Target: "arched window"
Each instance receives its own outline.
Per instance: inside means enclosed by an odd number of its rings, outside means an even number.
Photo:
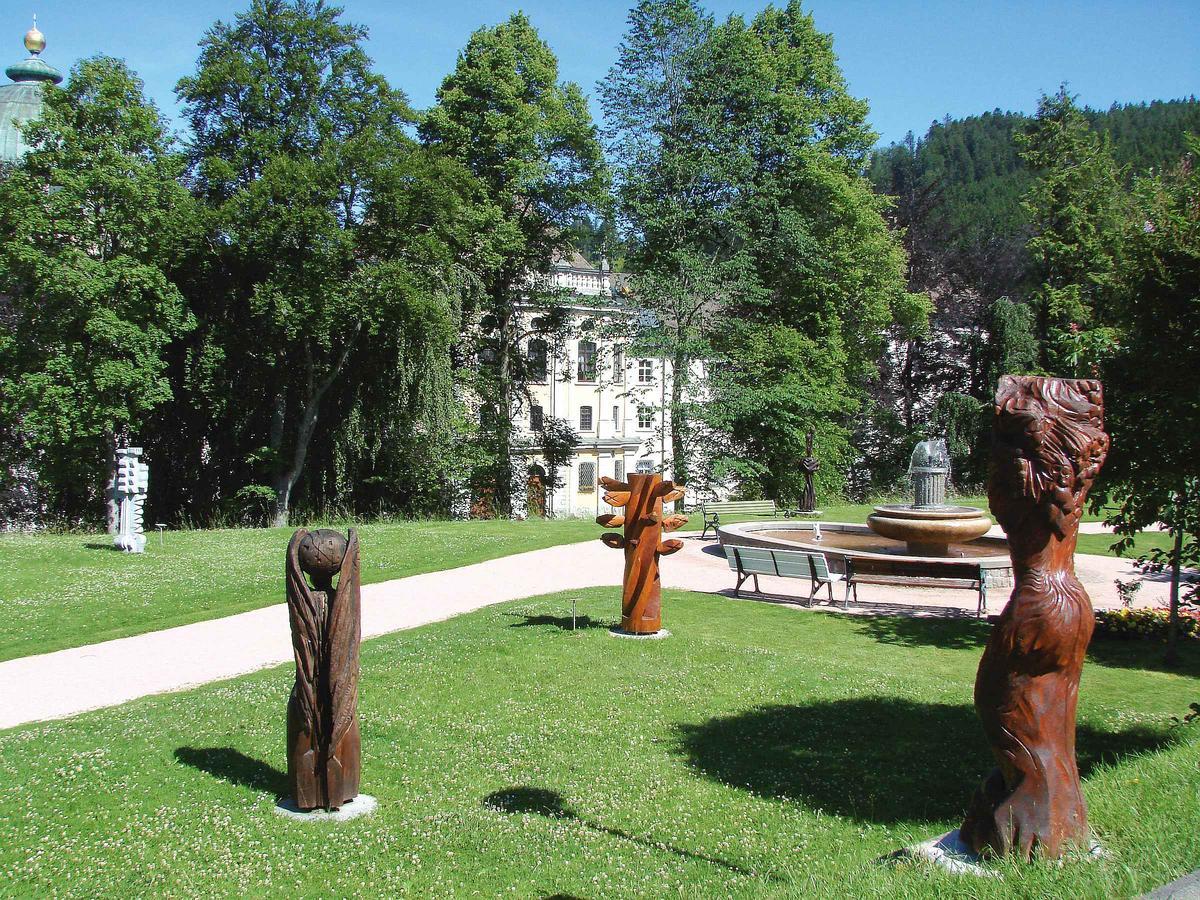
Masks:
[[[597,344],[592,341],[585,340],[578,343],[578,381],[583,382],[595,382],[597,377]]]

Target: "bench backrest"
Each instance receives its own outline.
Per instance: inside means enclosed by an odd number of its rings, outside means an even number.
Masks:
[[[725,501],[706,503],[701,506],[702,513],[718,513],[734,515],[741,514],[751,515],[756,514],[774,515],[776,508],[773,500],[755,500],[753,501]]]
[[[803,551],[787,551],[753,547],[725,545],[725,550],[730,569],[746,574],[776,575],[782,577],[791,577],[828,579],[829,574],[828,566],[824,553],[811,553]]]
[[[847,559],[847,567],[852,575],[857,576],[939,579],[957,579],[973,581],[980,581],[982,577],[981,564],[951,560],[941,561],[903,562],[862,557]]]

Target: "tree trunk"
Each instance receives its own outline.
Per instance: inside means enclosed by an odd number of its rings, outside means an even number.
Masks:
[[[673,355],[672,362],[671,408],[672,480],[677,484],[687,485],[690,476],[685,441],[688,422],[683,407],[683,399],[689,375],[689,360],[687,355],[682,349],[677,347]]]
[[[305,400],[301,419],[293,447],[290,465],[286,468],[277,468],[272,486],[276,494],[276,499],[272,525],[282,527],[288,524],[291,493],[302,472],[308,449],[318,421],[319,409],[322,398],[344,367],[362,325],[358,322],[347,338],[344,348],[325,379],[314,386],[312,374],[313,368],[310,349],[306,348],[305,359],[308,376],[308,395]]]
[[[105,501],[106,505],[106,523],[108,533],[114,535],[119,532],[120,508],[116,496],[118,460],[117,456],[118,438],[115,433],[109,433],[106,438],[108,453],[108,476]]]
[[[497,518],[509,518],[512,514],[511,492],[512,468],[511,454],[512,434],[512,392],[511,355],[514,332],[513,311],[509,303],[509,285],[505,279],[498,287],[494,296],[497,324],[497,352],[496,369],[497,389],[495,425],[495,470],[493,490],[493,511]]]
[[[271,407],[271,418],[269,434],[269,448],[277,454],[282,446],[286,419],[287,399],[286,389],[281,388],[276,394]]]
[[[1177,515],[1175,524],[1174,545],[1171,560],[1171,581],[1167,648],[1164,661],[1168,666],[1176,666],[1178,662],[1179,598],[1181,571],[1181,561],[1183,549],[1183,537],[1182,516]]]

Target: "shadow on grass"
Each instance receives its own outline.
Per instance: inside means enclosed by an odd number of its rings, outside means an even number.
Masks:
[[[593,619],[587,615],[579,615],[573,620],[571,616],[533,615],[523,614],[524,621],[514,623],[508,627],[518,628],[540,626],[553,626],[565,631],[612,627],[610,623]]]
[[[992,626],[985,620],[976,619],[973,614],[952,610],[943,610],[947,615],[909,616],[901,615],[865,616],[855,621],[857,629],[863,635],[884,643],[913,647],[932,646],[947,649],[977,649],[982,653]],[[1165,664],[1166,643],[1143,640],[1124,640],[1095,636],[1088,649],[1088,660],[1108,667],[1150,670],[1200,677],[1200,641],[1186,639],[1180,640],[1179,665],[1172,667]]]
[[[679,749],[697,770],[714,780],[759,794],[798,801],[809,807],[859,820],[887,824],[905,822],[942,823],[960,818],[979,783],[992,767],[992,758],[973,708],[963,705],[925,703],[892,697],[868,697],[795,706],[771,705],[693,725],[679,725]],[[1157,749],[1174,741],[1169,733],[1136,728],[1118,733],[1095,730],[1081,723],[1076,736],[1080,770],[1084,777],[1100,762],[1112,762],[1126,755]]]
[[[900,615],[863,617],[855,623],[859,632],[880,642],[912,647],[933,646],[945,649],[982,649],[986,643],[991,627],[987,621],[975,618],[973,613],[968,616],[956,610],[953,615],[920,616]]]
[[[125,552],[112,543],[89,542],[83,545],[85,549],[94,550]]]
[[[1166,642],[1133,639],[1127,640],[1115,638],[1094,636],[1088,648],[1088,660],[1107,667],[1138,669],[1200,677],[1200,641],[1185,638],[1179,640],[1179,663],[1173,667],[1165,662]]]
[[[287,777],[285,773],[262,761],[248,756],[233,748],[228,747],[199,749],[190,747],[179,747],[174,752],[175,758],[180,762],[231,783],[276,795],[284,795],[288,789]]]
[[[483,805],[487,808],[510,814],[535,814],[551,818],[572,820],[594,831],[615,837],[654,851],[665,850],[683,858],[703,861],[749,877],[756,877],[754,873],[721,859],[675,847],[661,842],[632,835],[620,829],[611,828],[588,821],[569,808],[560,794],[552,790],[528,786],[519,786],[494,792],[483,799]]]

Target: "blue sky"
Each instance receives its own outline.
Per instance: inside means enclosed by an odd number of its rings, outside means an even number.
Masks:
[[[1200,93],[1200,0],[1065,2],[1006,2],[866,0],[811,0],[806,4],[821,29],[834,34],[835,49],[854,95],[870,100],[870,120],[885,142],[900,140],[909,129],[920,135],[934,119],[978,113],[995,108],[1032,112],[1040,92],[1052,92],[1063,81],[1088,105],[1107,108],[1111,103],[1174,98]],[[378,0],[344,0],[347,18],[370,28],[369,50],[378,68],[418,106],[428,106],[441,79],[453,68],[457,53],[475,28],[500,21],[522,7],[559,56],[563,78],[579,82],[590,95],[613,61],[630,3],[625,0],[498,0],[427,3]],[[19,42],[35,11],[49,44],[44,59],[63,70],[80,57],[102,52],[123,58],[144,78],[148,93],[171,119],[178,115],[173,93],[174,81],[194,68],[199,37],[215,19],[229,19],[249,1],[207,0],[149,4],[95,0],[8,0],[0,13],[0,61],[4,66],[25,56]],[[721,18],[734,11],[750,16],[766,2],[711,1],[705,5]]]

